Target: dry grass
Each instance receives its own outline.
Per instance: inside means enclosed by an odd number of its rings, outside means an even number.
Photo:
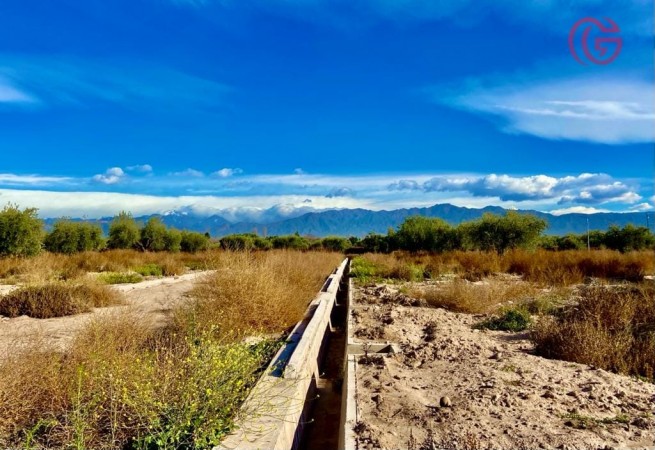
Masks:
[[[335,253],[313,252],[276,251],[264,253],[224,252],[219,255],[220,260],[216,265],[222,268],[196,287],[192,293],[197,300],[191,309],[183,309],[176,319],[182,322],[194,321],[204,328],[208,326],[216,326],[225,332],[242,334],[263,331],[269,333],[275,333],[285,330],[301,319],[309,303],[316,295],[328,275],[342,261],[343,256]]]
[[[124,312],[98,318],[79,334],[65,353],[52,351],[42,342],[37,342],[0,363],[0,448],[213,448],[233,426],[233,421],[242,402],[276,348],[276,343],[269,340],[253,345],[243,343],[241,337],[246,328],[271,333],[288,327],[301,316],[308,302],[315,296],[327,275],[337,266],[342,258],[337,254],[278,251],[263,253],[216,253],[208,264],[221,270],[195,290],[199,303],[190,302],[176,311],[177,322],[164,329],[149,326],[147,317],[137,317]]]
[[[563,311],[558,316],[542,318],[538,323],[533,335],[537,353],[546,357],[588,364],[617,372],[643,376],[655,381],[655,286],[625,285],[627,286],[603,286],[585,287],[580,292],[579,302]]]
[[[41,319],[65,316],[88,312],[93,308],[110,306],[122,304],[123,300],[120,294],[102,285],[89,282],[82,284],[77,284],[62,282],[51,282],[46,284],[21,287],[0,298],[0,315],[8,317],[15,317],[23,315]]]
[[[579,251],[574,250],[555,252],[540,250],[535,251],[516,250],[500,255],[494,252],[475,252],[456,251],[437,254],[412,254],[404,252],[396,252],[392,254],[367,254],[357,258],[367,262],[369,267],[363,267],[366,277],[399,279],[411,281],[419,275],[435,278],[448,273],[454,273],[470,281],[478,281],[497,273],[509,273],[521,275],[524,280],[550,286],[566,286],[581,283],[588,277],[639,282],[643,279],[644,275],[655,274],[655,251],[646,251],[622,253],[609,250]]]
[[[0,258],[0,281],[10,284],[43,282],[57,280],[69,280],[79,278],[90,272],[125,272],[149,265],[155,265],[160,268],[164,276],[180,275],[186,272],[188,268],[194,270],[204,270],[213,268],[212,264],[216,259],[217,251],[208,251],[195,254],[175,253],[154,253],[140,252],[133,250],[114,250],[103,252],[87,252],[71,255],[43,253],[33,258]]]
[[[462,279],[456,279],[451,282],[440,285],[431,285],[426,288],[413,290],[410,295],[414,297],[424,299],[429,306],[442,308],[457,312],[474,313],[489,313],[510,302],[517,303],[523,303],[534,299],[538,291],[533,285],[524,282],[499,278],[490,278],[481,282],[472,283]]]

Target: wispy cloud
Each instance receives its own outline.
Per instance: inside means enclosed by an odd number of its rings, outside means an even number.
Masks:
[[[42,107],[62,106],[75,107],[87,107],[91,103],[103,102],[122,105],[132,108],[146,108],[153,105],[195,108],[207,108],[222,104],[230,88],[222,83],[192,75],[165,67],[130,61],[101,61],[48,57],[32,57],[9,55],[0,55],[0,103],[3,97],[8,100],[37,103]]]
[[[201,178],[205,176],[205,174],[201,171],[194,169],[190,168],[184,169],[186,170],[171,173],[172,176],[181,177],[186,177]]]
[[[9,186],[32,186],[53,185],[57,185],[73,181],[73,178],[69,177],[42,176],[40,175],[22,175],[6,173],[0,173],[0,185]]]
[[[221,178],[225,178],[244,173],[243,172],[243,170],[239,168],[224,168],[212,173],[212,177],[213,176]]]
[[[19,89],[15,86],[9,80],[4,77],[0,76],[0,104],[8,104],[21,106],[35,104],[39,101],[26,92]]]
[[[638,204],[631,207],[630,210],[636,212],[644,212],[653,211],[655,210],[655,206],[652,204],[647,202],[643,202],[643,203]]]
[[[610,144],[646,143],[655,142],[655,129],[652,125],[655,118],[655,94],[651,82],[627,76],[613,79],[584,76],[578,76],[568,79],[544,79],[536,81],[518,81],[509,76],[503,81],[468,80],[460,86],[454,94],[439,88],[427,90],[433,101],[452,107],[501,119],[501,129],[507,133],[528,134],[548,139],[561,140],[571,140]]]
[[[145,164],[141,165],[135,165],[126,167],[126,171],[132,172],[143,173],[152,173],[153,171],[153,167],[149,164]]]

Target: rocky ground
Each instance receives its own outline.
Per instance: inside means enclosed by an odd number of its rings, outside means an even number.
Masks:
[[[580,364],[542,358],[531,354],[532,346],[525,333],[476,330],[471,327],[485,317],[422,307],[420,302],[400,293],[397,286],[372,285],[356,289],[351,321],[355,339],[361,342],[387,342],[400,344],[402,353],[383,356],[369,354],[360,358],[357,368],[358,443],[359,449],[604,449],[608,448],[655,449],[655,385]]]

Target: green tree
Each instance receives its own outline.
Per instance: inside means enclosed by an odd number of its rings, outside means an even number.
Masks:
[[[406,219],[400,226],[396,234],[396,238],[400,249],[412,251],[417,251],[422,250],[440,252],[450,250],[459,247],[459,244],[456,230],[443,220],[438,218],[430,218],[419,216],[414,216]]]
[[[109,229],[109,238],[106,246],[111,249],[127,249],[135,247],[139,241],[140,237],[140,231],[138,226],[131,213],[125,212],[121,212],[113,219]]]
[[[486,251],[494,250],[501,253],[509,249],[534,247],[538,242],[540,236],[547,226],[547,222],[533,215],[509,211],[503,217],[489,213],[485,213],[482,218],[460,225],[461,232],[466,242],[466,247]]]
[[[631,224],[627,224],[622,229],[615,225],[611,226],[605,234],[604,242],[607,248],[624,252],[635,250],[650,249],[655,247],[655,238],[648,228],[644,227],[637,227]]]
[[[160,217],[151,217],[141,230],[140,233],[139,245],[142,250],[147,251],[152,251],[157,252],[166,250],[167,246],[171,244],[168,240],[169,238],[169,232],[166,226],[161,221]]]
[[[102,230],[99,225],[87,223],[72,222],[71,220],[64,219],[55,222],[52,230],[47,235],[44,242],[46,250],[56,253],[72,254],[78,252],[98,250],[104,246],[104,241],[102,235]]]
[[[182,231],[181,238],[180,247],[183,252],[193,253],[209,249],[210,242],[210,238],[205,234],[194,232],[186,231]]]
[[[17,205],[8,204],[0,213],[0,256],[33,256],[38,254],[42,249],[42,242],[44,234],[43,227],[43,222],[37,216],[37,209],[33,208],[28,208],[21,211]]]
[[[344,252],[351,247],[351,241],[348,239],[340,237],[325,237],[320,242],[320,247],[326,250],[331,251],[340,252]]]

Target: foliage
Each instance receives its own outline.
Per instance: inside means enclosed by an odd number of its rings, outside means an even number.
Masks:
[[[546,221],[535,216],[527,214],[523,214],[513,211],[508,211],[504,217],[486,213],[480,219],[465,223],[460,226],[462,230],[466,247],[486,251],[495,251],[502,253],[510,249],[521,248],[530,248],[535,246],[540,235],[547,227]]]
[[[45,250],[55,253],[73,254],[79,252],[101,250],[104,246],[104,242],[100,226],[94,224],[74,222],[69,220],[59,220],[53,225],[53,229],[47,235],[44,242]]]
[[[180,247],[181,251],[189,253],[195,253],[201,251],[208,250],[210,243],[210,238],[206,234],[194,232],[186,231],[182,231],[181,236]]]
[[[20,257],[37,255],[42,250],[43,228],[43,222],[37,216],[37,209],[33,208],[28,208],[21,211],[17,206],[9,204],[0,212],[0,256],[20,256]]]
[[[395,236],[397,241],[398,247],[403,250],[414,251],[424,250],[428,251],[441,252],[455,249],[460,246],[458,231],[441,219],[415,216],[406,219],[400,226]]]
[[[151,263],[136,267],[132,270],[138,274],[142,276],[152,276],[159,277],[163,276],[163,270],[160,265]]]
[[[515,332],[524,331],[532,325],[532,320],[529,311],[524,308],[508,308],[501,315],[492,317],[478,324],[475,328],[494,330],[510,331]]]
[[[139,242],[140,234],[139,226],[138,226],[131,213],[125,212],[121,212],[115,217],[110,225],[109,232],[109,238],[106,246],[111,249],[128,249],[133,248]]]
[[[114,284],[129,284],[138,283],[144,280],[139,273],[129,272],[122,273],[120,272],[107,272],[99,275],[99,280],[107,284],[113,285]]]
[[[351,247],[351,240],[346,238],[338,237],[327,237],[320,240],[320,247],[325,250],[329,251],[340,252],[344,252]]]

